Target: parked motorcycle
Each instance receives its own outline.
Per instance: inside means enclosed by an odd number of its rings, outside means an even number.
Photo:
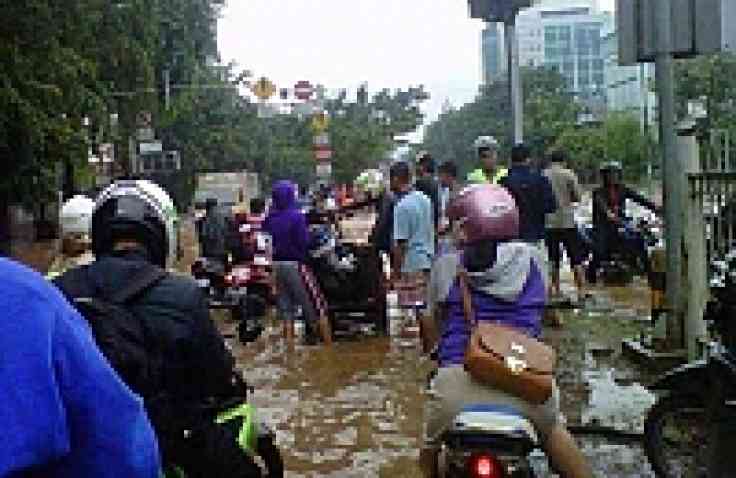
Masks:
[[[645,450],[654,470],[659,477],[703,477],[716,478],[736,476],[736,456],[733,452],[733,439],[736,435],[736,249],[727,254],[724,260],[714,261],[712,265],[711,293],[713,298],[707,305],[704,317],[713,340],[707,345],[705,355],[702,359],[678,368],[668,373],[654,384],[651,388],[662,395],[647,416],[645,423]]]

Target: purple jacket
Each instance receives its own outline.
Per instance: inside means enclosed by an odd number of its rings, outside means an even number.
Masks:
[[[533,337],[538,337],[541,333],[541,320],[546,298],[546,292],[542,275],[532,256],[529,245],[521,243],[500,244],[497,261],[485,272],[469,275],[475,318],[479,321],[493,321],[513,327]],[[463,313],[462,293],[456,280],[454,279],[443,301],[448,310],[438,348],[439,367],[444,367],[462,364],[469,337],[469,328]]]
[[[279,181],[274,184],[272,191],[272,207],[263,224],[263,230],[271,235],[273,243],[273,261],[289,261],[302,262],[306,261],[309,239],[309,233],[306,218],[297,206],[295,186],[289,181]]]

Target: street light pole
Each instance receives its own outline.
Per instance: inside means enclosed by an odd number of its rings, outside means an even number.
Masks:
[[[672,41],[672,10],[670,0],[657,0],[658,4],[655,10],[655,25],[657,46],[656,61],[656,80],[659,99],[661,138],[662,164],[664,183],[664,202],[665,208],[667,267],[666,276],[666,295],[669,312],[667,318],[667,336],[670,347],[677,349],[683,347],[682,296],[682,246],[683,230],[684,192],[683,167],[680,163],[676,149],[676,141],[674,103],[674,69]]]
[[[509,92],[511,115],[510,146],[523,142],[523,96],[519,62],[519,47],[516,23],[516,9],[509,12],[504,24],[505,39],[507,54]]]

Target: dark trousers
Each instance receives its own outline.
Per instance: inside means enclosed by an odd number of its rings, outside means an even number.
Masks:
[[[588,267],[587,279],[589,283],[595,283],[597,272],[603,263],[611,260],[616,256],[621,256],[628,264],[641,267],[644,273],[648,274],[650,268],[645,239],[638,231],[631,230],[627,231],[623,234],[619,232],[618,228],[612,225],[606,225],[596,229],[593,244],[593,253],[592,258]]]

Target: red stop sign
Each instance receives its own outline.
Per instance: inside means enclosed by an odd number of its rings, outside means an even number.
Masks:
[[[314,89],[310,82],[305,80],[297,82],[294,88],[295,92],[295,98],[305,101],[310,99],[313,94]]]

